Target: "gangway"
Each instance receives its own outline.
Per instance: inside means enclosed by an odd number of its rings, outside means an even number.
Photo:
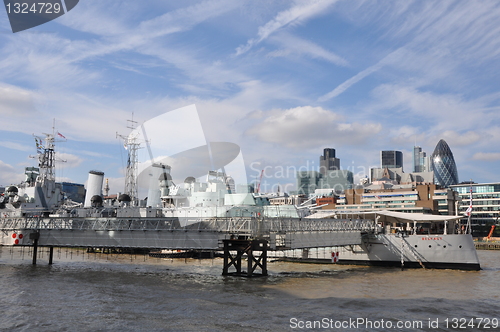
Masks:
[[[373,220],[285,218],[261,218],[255,217],[225,218],[132,218],[102,217],[98,218],[80,217],[20,217],[18,218],[0,218],[0,243],[4,245],[44,247],[144,248],[153,249],[202,250],[224,251],[225,255],[239,247],[239,258],[249,252],[244,249],[250,246],[253,252],[256,248],[252,243],[257,240],[263,253],[269,250],[281,250],[358,245],[362,243],[362,233],[374,232],[375,224]],[[231,247],[226,241],[239,240],[238,246]],[[36,250],[33,250],[33,262],[36,263]],[[258,257],[255,261],[263,261],[263,257]],[[255,264],[262,268],[266,263]],[[246,245],[240,241],[249,241]],[[225,266],[224,271],[229,267]]]

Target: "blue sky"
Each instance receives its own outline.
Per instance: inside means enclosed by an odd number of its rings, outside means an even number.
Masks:
[[[415,143],[430,155],[441,138],[445,139],[454,153],[461,181],[499,182],[500,147],[498,78],[500,74],[500,1],[333,1],[237,1],[229,0],[183,1],[81,0],[74,9],[58,19],[31,29],[12,34],[5,10],[0,15],[0,186],[21,181],[24,167],[37,165],[28,155],[37,153],[32,135],[50,131],[55,118],[57,130],[68,139],[58,145],[59,157],[67,161],[57,169],[58,180],[85,183],[89,169],[104,171],[114,192],[122,191],[126,153],[115,133],[128,134],[127,121],[132,115],[140,123],[168,111],[195,104],[207,141],[236,143],[240,146],[250,182],[265,168],[269,183],[278,183],[292,191],[294,170],[299,168],[316,169],[323,147],[335,148],[343,169],[350,169],[359,177],[367,173],[369,168],[380,165],[380,150],[400,150],[404,152],[405,171],[411,171],[411,153]],[[176,139],[166,134],[165,144],[172,144]]]

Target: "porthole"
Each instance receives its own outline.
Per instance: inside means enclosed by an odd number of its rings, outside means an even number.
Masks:
[[[417,248],[419,246],[415,244],[414,247]]]
[[[431,246],[433,245],[429,245],[429,248],[433,247]]]
[[[446,245],[444,245],[443,248],[446,248]]]
[[[462,245],[459,245],[459,248],[462,248]]]

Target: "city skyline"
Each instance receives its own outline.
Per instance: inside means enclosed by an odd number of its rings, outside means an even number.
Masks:
[[[446,140],[453,152],[461,181],[496,182],[500,157],[499,142],[500,94],[496,84],[500,39],[495,32],[500,28],[500,4],[496,1],[474,2],[388,1],[383,4],[365,1],[239,1],[219,0],[172,2],[150,0],[139,3],[115,0],[105,1],[88,0],[80,3],[67,14],[40,26],[13,34],[5,12],[0,13],[1,47],[0,70],[0,186],[23,181],[24,167],[36,166],[36,161],[27,157],[37,152],[33,135],[50,132],[55,118],[56,130],[68,139],[58,144],[59,157],[67,161],[56,170],[57,180],[84,183],[90,170],[103,170],[113,192],[123,191],[126,151],[116,134],[128,135],[128,119],[141,123],[169,111],[196,103],[206,141],[236,143],[241,149],[250,183],[263,169],[276,170],[317,164],[320,153],[325,147],[335,148],[344,168],[354,172],[379,165],[379,150],[402,150],[405,170],[412,170],[413,145],[421,146],[429,155],[440,138]],[[296,182],[294,178],[280,180],[282,186]],[[166,132],[166,144],[172,141]]]

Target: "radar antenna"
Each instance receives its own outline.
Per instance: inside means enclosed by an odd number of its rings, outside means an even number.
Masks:
[[[138,162],[138,156],[137,152],[140,148],[140,144],[135,133],[133,132],[136,128],[138,122],[133,120],[133,112],[132,115],[132,120],[127,120],[128,124],[127,127],[133,131],[127,136],[116,133],[117,138],[122,138],[124,142],[124,148],[128,151],[128,155],[126,171],[125,182],[125,193],[130,196],[133,202],[137,202],[138,198],[137,176]]]
[[[37,182],[55,181],[55,154],[54,135],[44,133],[45,137],[45,145],[42,138],[34,135],[37,150],[38,164],[40,172],[37,178]]]

